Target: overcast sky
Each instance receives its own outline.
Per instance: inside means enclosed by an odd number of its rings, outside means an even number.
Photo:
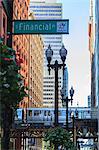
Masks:
[[[69,19],[69,35],[64,35],[63,38],[64,43],[66,48],[68,51],[67,60],[66,62],[68,67],[69,77],[69,89],[72,84],[75,90],[74,101],[74,106],[77,106],[77,101],[79,104],[79,106],[87,106],[87,97],[90,93],[90,55],[88,47],[88,31],[89,13],[89,0],[59,0],[56,2],[61,2],[63,5],[63,19]]]

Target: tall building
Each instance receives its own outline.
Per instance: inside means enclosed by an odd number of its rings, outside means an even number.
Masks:
[[[30,41],[29,56],[29,107],[42,107],[43,105],[43,43],[42,39],[40,35],[30,35]],[[35,17],[31,14],[30,13],[29,18],[30,20],[34,18]]]
[[[90,13],[91,11],[90,16],[89,31],[89,48],[90,52],[91,64],[91,106],[93,107],[97,107],[99,103],[98,99],[99,101],[99,49],[98,51],[99,47],[99,14],[98,16],[99,12],[99,2],[96,0],[90,0]]]
[[[96,93],[95,95],[96,87],[96,78],[95,80],[96,76],[95,78],[96,71],[95,64],[95,1],[91,0],[90,1],[90,11],[89,26],[89,48],[90,54],[91,68],[91,105],[93,108],[96,104]]]
[[[8,36],[8,31],[10,34],[12,31],[12,19],[13,15],[12,17],[13,11],[12,13],[13,9],[13,0],[9,0],[5,1],[6,0],[0,0],[0,38],[3,38],[4,44],[7,44],[10,48],[12,45],[12,38],[11,34]]]
[[[28,87],[29,76],[28,71],[29,67],[28,69],[29,65],[28,66],[29,55],[29,35],[13,35],[13,40],[12,45],[13,49],[15,49],[18,62],[19,60],[21,64],[20,63],[21,67],[20,72],[23,77],[24,83],[25,86]],[[28,20],[28,16],[29,2],[31,0],[24,0],[24,4],[22,0],[20,0],[20,3],[18,0],[14,0],[13,3],[13,20]],[[20,107],[28,107],[28,97],[26,98],[24,98],[20,103]]]
[[[94,108],[98,106],[99,104],[99,14],[98,16],[99,12],[99,2],[97,0],[93,1],[95,0],[90,0],[90,7],[91,5],[90,10],[91,10],[90,13],[91,11],[90,17],[89,32],[89,47],[91,59],[91,107]]]
[[[7,41],[7,15],[1,1],[0,2],[0,38],[3,38],[4,40],[5,45]]]
[[[96,0],[95,10],[96,14],[96,26],[95,39],[95,47],[96,61],[96,106],[99,106],[99,0]]]
[[[90,16],[90,21],[91,19],[90,25],[89,32],[90,30],[89,35],[89,47],[90,53],[92,57],[91,58],[91,77],[92,75],[91,80],[91,104],[92,114],[92,118],[97,117],[98,121],[98,142],[99,144],[99,0],[90,0],[90,13],[91,11]],[[99,149],[99,145],[98,144],[98,149]]]
[[[62,45],[62,36],[60,35],[42,35],[44,43],[44,70],[43,87],[43,101],[44,107],[54,107],[55,93],[54,88],[55,90],[55,81],[54,83],[55,78],[55,74],[54,70],[51,70],[51,74],[49,76],[47,65],[47,61],[45,57],[45,52],[48,47],[49,43],[50,44],[52,49],[54,53],[52,63],[54,63],[56,59],[60,62],[61,60],[60,61],[59,51]],[[35,0],[36,1],[32,0],[30,2],[30,12],[34,14],[35,19],[45,19],[50,20],[50,19],[54,20],[55,19],[62,19],[62,4],[60,3],[54,3],[57,1],[49,1],[51,2],[45,0],[41,1]],[[59,106],[62,106],[60,92],[62,85],[62,70],[59,70],[59,79],[58,77],[59,85]]]
[[[99,148],[99,0],[96,0],[95,10],[96,14],[96,29],[95,40],[96,38],[95,42],[95,46],[96,60],[96,107],[98,107],[97,113],[98,123],[98,150]]]
[[[17,60],[20,62],[21,67],[20,72],[23,77],[24,83],[24,85],[28,88],[27,93],[28,93],[28,97],[26,97],[20,102],[19,106],[24,108],[31,107],[42,107],[43,95],[43,44],[42,39],[40,35],[27,35],[23,34],[21,35],[13,35],[13,49],[17,50],[16,51]],[[27,20],[32,18],[33,19],[34,17],[30,15],[29,14],[29,8],[30,0],[24,0],[24,2],[23,4],[23,0],[14,0],[13,3],[13,19],[16,20]]]

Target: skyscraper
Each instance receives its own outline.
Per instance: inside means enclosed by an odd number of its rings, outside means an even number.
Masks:
[[[96,79],[95,75],[96,71],[95,64],[95,4],[93,0],[90,0],[90,15],[89,22],[90,20],[89,25],[89,48],[90,54],[91,68],[91,106],[94,107],[95,107],[96,103],[96,93],[95,95],[96,87],[96,82],[95,77]]]
[[[28,92],[28,97],[24,98],[20,103],[19,106],[24,108],[31,107],[40,107],[42,106],[43,96],[43,43],[42,39],[40,35],[28,35],[22,34],[24,35],[13,35],[13,41],[12,45],[14,50],[15,48],[16,52],[17,60],[22,60],[20,72],[21,74],[24,78],[24,85],[30,89],[26,92]],[[17,0],[13,2],[13,19],[17,20],[27,20],[30,18],[34,18],[31,14],[29,17],[29,11],[28,13],[30,0],[24,0],[24,4],[22,0],[19,1]]]
[[[92,118],[96,117],[97,115],[98,123],[98,142],[99,144],[99,0],[90,0],[90,13],[91,11],[90,20],[91,20],[90,27],[89,41],[89,45],[90,53],[92,57],[91,58],[91,77],[92,75],[91,80],[91,104],[92,114]],[[99,149],[99,145],[98,144],[98,149]]]
[[[91,107],[93,108],[97,108],[99,104],[99,14],[98,16],[99,12],[99,1],[97,0],[93,1],[95,0],[90,0],[90,6],[91,4],[90,10],[91,8],[90,22],[89,43],[89,47],[91,59]]]
[[[96,107],[98,107],[97,115],[98,121],[98,150],[99,148],[99,0],[96,0],[95,10],[96,14],[96,29],[95,40],[96,38],[95,43],[96,44],[95,47],[96,61]]]
[[[91,103],[92,107],[97,107],[99,104],[99,14],[98,16],[99,12],[99,1],[97,0],[93,1],[95,0],[90,0],[90,2],[91,8],[90,6],[91,11],[89,12],[91,12],[90,17],[89,36],[89,47],[91,59],[91,85],[92,85],[91,88],[92,86],[91,93]]]
[[[53,64],[56,59],[60,62],[61,60],[59,55],[59,51],[62,45],[62,35],[41,35],[43,36],[44,46],[44,71],[43,88],[43,101],[44,107],[54,107],[54,98],[55,100],[54,93],[55,86],[54,79],[54,70],[51,70],[51,74],[49,75],[47,67],[47,61],[45,57],[45,52],[48,47],[49,43],[54,53],[53,56],[53,60],[52,62]],[[60,3],[54,3],[57,1],[50,1],[50,4],[48,0],[46,1],[31,0],[30,3],[30,12],[34,13],[35,19],[46,19],[48,20],[53,19],[51,20],[58,19],[62,19],[62,4]],[[62,85],[62,70],[59,70],[59,79],[58,77],[59,85],[59,106],[63,106],[61,104],[61,99],[60,92]]]
[[[99,106],[99,0],[96,0],[95,10],[96,14],[96,26],[95,39],[95,47],[96,61],[96,106]]]
[[[42,39],[40,35],[28,35],[30,36],[30,40],[29,43],[30,41],[29,54],[29,102],[28,107],[42,107],[43,103],[43,43]],[[30,20],[34,18],[34,16],[30,14],[29,13],[29,18]]]
[[[28,70],[29,64],[28,66],[29,50],[29,35],[13,35],[12,42],[13,40],[12,45],[13,48],[16,52],[16,57],[19,62],[21,61],[21,63],[20,74],[23,76],[24,84],[27,88],[28,86]],[[26,20],[28,19],[28,15],[29,3],[30,0],[25,0],[23,5],[23,1],[21,0],[20,2],[17,0],[15,1],[13,1],[13,20],[24,20],[22,19]],[[22,107],[28,107],[28,97],[26,97],[20,102],[19,106]]]

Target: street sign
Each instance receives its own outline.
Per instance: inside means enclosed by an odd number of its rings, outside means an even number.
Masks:
[[[63,20],[13,20],[13,34],[69,34],[69,20],[67,19]]]

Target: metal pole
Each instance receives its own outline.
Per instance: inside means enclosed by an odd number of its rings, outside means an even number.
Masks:
[[[55,126],[58,126],[58,61],[56,59],[55,64]]]
[[[74,114],[72,118],[73,124],[73,144],[74,142]]]
[[[66,97],[66,129],[68,132],[68,97]]]

